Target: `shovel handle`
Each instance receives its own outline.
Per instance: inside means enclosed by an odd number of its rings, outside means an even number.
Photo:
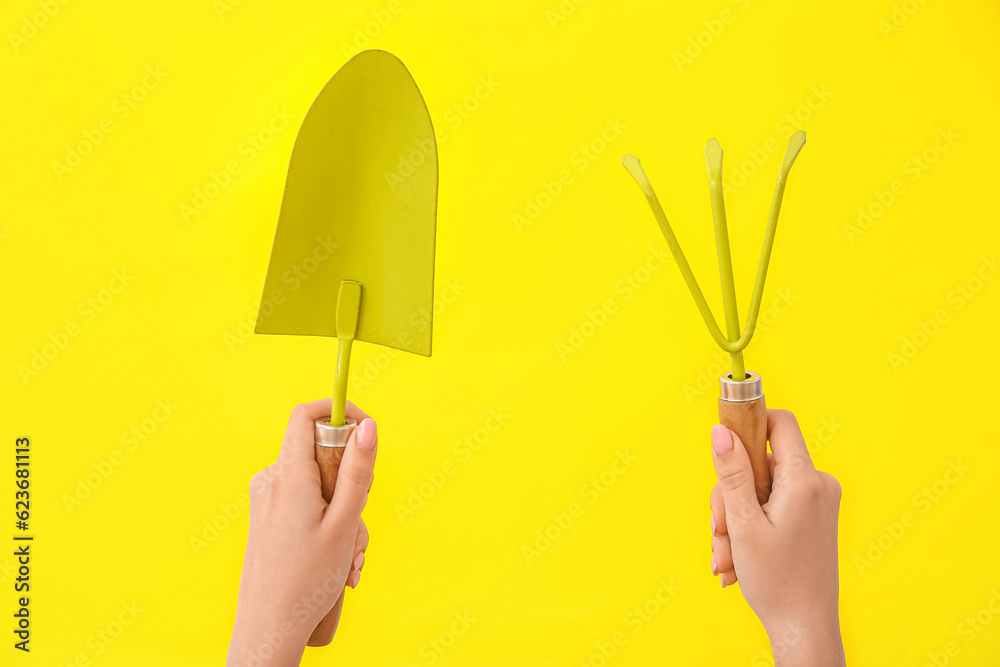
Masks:
[[[315,447],[315,457],[320,471],[321,491],[324,501],[329,503],[333,496],[339,470],[346,447],[320,444],[318,432]],[[330,610],[319,623],[313,631],[307,642],[307,646],[319,647],[330,644],[337,629],[343,608],[344,596],[343,590]],[[339,427],[332,429],[329,425],[329,420],[326,420],[326,428],[331,431],[339,431],[336,435],[338,440],[342,439],[345,444],[354,428],[354,420],[350,420],[350,426]]]
[[[730,401],[720,397],[718,405],[720,423],[736,433],[744,445],[750,459],[758,502],[762,505],[768,500],[771,488],[771,480],[767,457],[767,412],[764,395],[753,400],[745,401]]]

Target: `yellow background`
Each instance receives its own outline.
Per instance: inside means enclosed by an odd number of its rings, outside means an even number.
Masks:
[[[33,438],[33,651],[28,657],[12,649],[12,547],[0,550],[0,663],[126,665],[221,664],[229,639],[246,530],[246,509],[228,519],[253,473],[274,459],[291,405],[331,393],[334,342],[316,338],[240,336],[256,312],[295,131],[317,92],[346,59],[366,46],[391,50],[405,62],[422,90],[441,140],[434,356],[428,359],[357,345],[350,397],[378,419],[381,445],[375,486],[365,517],[373,535],[360,588],[350,593],[335,644],[307,652],[304,664],[447,665],[601,665],[597,645],[622,630],[628,639],[607,664],[769,664],[766,635],[736,589],[723,591],[711,575],[708,495],[714,476],[708,451],[720,358],[672,262],[648,273],[641,267],[666,247],[639,190],[619,162],[626,151],[640,156],[715,311],[721,312],[703,148],[715,136],[726,151],[727,200],[741,317],[745,311],[777,168],[789,133],[803,127],[809,139],[789,179],[764,300],[765,327],[746,350],[747,367],[763,374],[768,405],[795,410],[819,466],[844,484],[840,542],[844,641],[853,665],[923,664],[953,640],[960,651],[949,664],[992,665],[1000,653],[1000,618],[968,636],[959,624],[985,607],[997,590],[995,366],[1000,280],[974,281],[1000,245],[995,194],[1000,12],[995,2],[676,3],[244,2],[145,3],[13,0],[0,11],[3,106],[0,245],[3,369],[2,540],[12,545],[12,443],[19,434]],[[584,511],[530,564],[523,551],[576,501]],[[628,615],[656,594],[661,579],[682,587],[636,633]],[[196,216],[181,213],[231,160],[241,169]],[[636,461],[591,502],[584,486],[627,451]],[[117,450],[119,463],[72,512],[64,500]],[[398,512],[422,484],[449,463],[455,470],[404,522]],[[103,126],[112,128],[68,174],[52,166]],[[36,376],[21,373],[69,324],[76,332]],[[110,645],[96,639],[132,602],[143,610]],[[897,196],[858,236],[858,207],[874,210],[897,179]],[[244,142],[267,129],[276,109],[293,119],[252,152]],[[451,643],[447,634],[457,612],[476,620]],[[143,424],[151,434],[131,451],[121,437]],[[515,225],[528,200],[544,205],[529,225]],[[119,269],[134,277],[118,293],[104,292]],[[556,198],[541,196],[563,170],[571,175]],[[160,399],[178,406],[163,422],[150,421]],[[575,331],[587,333],[574,353],[559,355]],[[459,443],[467,436],[484,444],[468,458]],[[492,409],[507,415],[501,427],[485,430]],[[777,144],[762,167],[743,162]],[[949,461],[969,469],[948,483]],[[88,298],[109,301],[88,319]],[[904,337],[916,346],[901,365]],[[756,172],[735,188],[737,170]]]

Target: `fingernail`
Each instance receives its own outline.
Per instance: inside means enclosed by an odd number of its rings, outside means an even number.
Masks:
[[[714,512],[711,516],[711,531],[714,536],[716,533],[716,525],[714,517]]]
[[[711,567],[713,575],[717,575],[717,565],[715,556],[714,553],[712,559],[711,563]]]
[[[356,557],[353,562],[352,567],[355,571],[360,571],[364,561],[364,552],[360,552]]]
[[[712,428],[711,435],[713,448],[717,456],[723,456],[733,450],[733,441],[729,429],[721,425],[716,425]]]
[[[377,429],[375,421],[370,418],[365,418],[359,426],[356,441],[357,446],[363,450],[370,451],[374,450],[377,438]]]
[[[721,585],[723,589],[726,588],[725,580],[724,576],[722,577],[720,577],[720,579]]]
[[[354,573],[352,588],[356,588],[359,583],[360,579],[360,571],[358,571]]]

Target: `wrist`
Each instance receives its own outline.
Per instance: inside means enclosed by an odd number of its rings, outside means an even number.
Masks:
[[[812,617],[802,616],[764,624],[771,646],[775,667],[842,667],[846,664],[838,617],[835,613],[831,615]]]
[[[271,608],[266,606],[247,609],[238,608],[233,634],[228,653],[227,664],[231,667],[253,664],[265,667],[299,666],[309,634],[300,623],[272,614],[262,614],[260,610]]]

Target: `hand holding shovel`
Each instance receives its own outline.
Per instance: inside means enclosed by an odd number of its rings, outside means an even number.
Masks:
[[[305,117],[293,148],[255,332],[265,334],[286,334],[336,337],[338,342],[334,397],[313,421],[315,460],[320,469],[323,499],[336,505],[338,470],[357,422],[346,411],[349,367],[353,343],[357,339],[425,356],[431,355],[431,326],[413,327],[413,317],[432,315],[437,193],[437,150],[433,126],[418,88],[403,64],[388,51],[364,51],[347,62],[325,86]],[[308,641],[310,646],[324,646],[332,640],[343,603],[342,594]],[[288,276],[298,278],[289,290]]]

